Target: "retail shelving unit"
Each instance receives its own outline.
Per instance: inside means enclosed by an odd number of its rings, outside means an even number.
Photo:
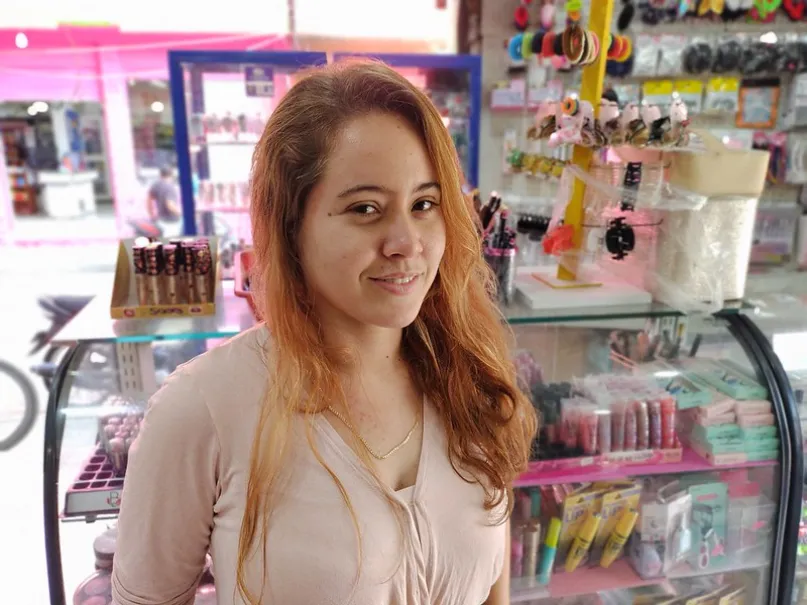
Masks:
[[[327,62],[325,53],[312,52],[201,51],[169,51],[169,69],[184,230],[187,235],[201,234],[227,236],[236,240],[251,240],[248,217],[249,206],[247,185],[253,149],[271,112],[292,82],[294,74],[303,69]]]
[[[694,582],[712,576],[732,579],[747,587],[746,604],[786,605],[793,585],[801,494],[793,477],[801,475],[802,453],[795,405],[790,387],[782,377],[776,356],[743,312],[734,309],[712,317],[686,316],[660,304],[641,306],[583,309],[544,315],[516,306],[503,309],[516,335],[518,350],[528,352],[540,369],[540,383],[546,387],[574,379],[606,374],[621,377],[637,375],[646,366],[627,364],[623,355],[614,351],[613,342],[643,334],[650,338],[680,335],[674,347],[643,361],[654,364],[682,361],[695,365],[719,359],[756,379],[768,392],[780,437],[779,453],[757,462],[740,455],[721,467],[712,464],[685,445],[668,460],[654,452],[634,453],[623,460],[601,455],[574,459],[538,459],[516,484],[519,489],[633,479],[643,482],[677,477],[687,482],[720,481],[727,471],[746,476],[776,508],[753,547],[727,553],[702,566],[684,560],[659,577],[641,577],[627,559],[618,560],[609,570],[587,564],[568,574],[559,565],[547,586],[538,585],[533,578],[513,578],[512,602],[586,595],[619,595],[624,589],[654,589]],[[47,557],[51,605],[65,605],[79,582],[92,571],[92,538],[103,531],[102,522],[117,516],[125,476],[115,476],[98,440],[98,415],[107,397],[120,393],[146,398],[176,365],[255,323],[247,302],[234,296],[230,285],[225,285],[214,316],[202,318],[112,321],[102,296],[92,302],[57,336],[56,341],[71,347],[60,367],[47,407],[45,440],[44,499]]]
[[[334,61],[351,57],[364,56],[382,61],[399,71],[427,93],[440,112],[455,144],[466,179],[473,186],[478,185],[479,163],[479,142],[481,107],[481,57],[472,55],[379,54],[371,55],[360,55],[344,53],[334,53]]]

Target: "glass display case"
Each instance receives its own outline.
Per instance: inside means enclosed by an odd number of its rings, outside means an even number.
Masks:
[[[786,407],[788,399],[774,373],[775,359],[760,346],[748,318],[735,310],[715,317],[687,316],[658,305],[583,309],[544,315],[517,307],[502,309],[514,332],[516,364],[520,385],[541,415],[541,429],[533,444],[531,467],[516,482],[516,504],[512,519],[512,602],[634,603],[650,596],[673,599],[700,596],[712,603],[775,604],[792,588],[795,549],[789,550],[787,531],[801,516],[791,505],[794,464]],[[92,302],[56,338],[71,348],[61,365],[47,408],[45,443],[45,523],[51,604],[82,603],[89,585],[106,595],[114,549],[114,524],[125,479],[125,460],[109,441],[121,425],[124,443],[135,435],[146,399],[178,364],[254,324],[248,304],[225,285],[215,315],[208,318],[112,321],[103,299]]]
[[[310,52],[201,51],[169,51],[170,83],[184,228],[186,234],[218,235],[226,240],[250,243],[248,180],[253,148],[275,106],[292,84],[294,74],[302,69],[327,62],[325,54]]]
[[[807,398],[805,394],[807,387],[807,281],[801,276],[788,280],[787,291],[753,297],[753,309],[749,315],[750,323],[769,353],[774,353],[776,375],[791,402],[790,408],[794,417],[794,448],[807,452]],[[794,479],[792,487],[797,494],[802,508],[798,526],[789,531],[788,555],[794,561],[795,581],[791,599],[785,597],[782,602],[807,603],[807,488],[807,479],[802,462],[793,472]]]
[[[427,94],[441,113],[444,122],[452,137],[466,180],[473,186],[478,185],[479,141],[481,106],[481,57],[472,55],[377,54],[370,57],[383,61],[394,68]],[[334,53],[334,60],[338,60],[357,55],[344,53]]]

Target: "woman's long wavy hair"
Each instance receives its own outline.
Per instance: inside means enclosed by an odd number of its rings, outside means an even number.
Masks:
[[[414,323],[404,329],[402,347],[412,375],[444,424],[452,466],[465,480],[478,481],[485,489],[484,507],[490,511],[505,502],[512,511],[512,481],[525,468],[537,423],[533,407],[518,388],[509,349],[509,336],[493,298],[491,275],[483,258],[472,212],[461,190],[461,171],[453,143],[441,117],[426,95],[398,73],[380,62],[346,61],[313,70],[297,81],[274,110],[254,153],[252,170],[251,215],[255,255],[253,297],[271,332],[266,356],[270,366],[270,377],[257,425],[250,462],[246,507],[239,540],[238,591],[247,602],[257,605],[260,598],[247,587],[246,563],[256,552],[265,557],[269,522],[278,494],[293,417],[302,414],[311,419],[342,393],[338,370],[346,357],[326,348],[301,266],[298,239],[308,196],[324,172],[330,152],[344,124],[371,112],[388,112],[406,120],[422,137],[442,191],[441,209],[446,227],[446,247],[436,278]],[[346,490],[315,449],[311,422],[307,423],[308,442],[337,485],[358,531],[358,522]]]

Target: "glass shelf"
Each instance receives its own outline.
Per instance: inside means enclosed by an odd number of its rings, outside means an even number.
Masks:
[[[255,319],[246,300],[235,296],[232,281],[224,281],[222,291],[216,301],[217,308],[215,315],[196,317],[156,319],[139,319],[111,320],[108,296],[96,296],[52,341],[57,344],[70,344],[83,341],[98,342],[137,343],[171,340],[213,339],[231,337],[254,325]]]

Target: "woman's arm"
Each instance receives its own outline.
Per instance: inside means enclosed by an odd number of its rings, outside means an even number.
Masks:
[[[218,439],[207,405],[194,386],[193,377],[179,373],[171,377],[151,401],[138,438],[132,447],[124,485],[118,528],[118,539],[113,574],[113,604],[118,605],[189,605],[193,603],[196,587],[203,570],[212,527],[213,510],[217,494]]]
[[[505,526],[505,544],[504,559],[501,573],[498,579],[493,585],[486,601],[485,605],[510,605],[510,560],[511,556],[510,531],[510,523],[509,519]]]

